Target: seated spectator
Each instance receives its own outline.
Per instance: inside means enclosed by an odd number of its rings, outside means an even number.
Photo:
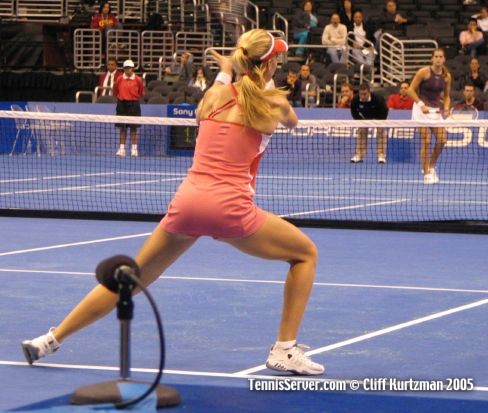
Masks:
[[[190,86],[198,88],[202,91],[205,91],[208,86],[209,83],[207,78],[206,77],[205,71],[203,67],[199,67],[196,71],[192,80],[190,84]]]
[[[478,13],[472,16],[473,19],[474,17],[477,21],[477,24],[478,28],[482,31],[485,38],[485,40],[488,35],[488,6],[487,8],[486,6],[481,8],[480,13]]]
[[[340,22],[346,26],[348,32],[353,30],[353,18],[355,10],[353,7],[351,0],[344,0],[339,2],[338,3],[338,7],[337,12],[340,18]]]
[[[365,39],[372,41],[371,34],[366,28],[363,22],[363,15],[361,11],[357,11],[354,13],[353,20],[354,20],[353,24],[354,42],[351,51],[352,56],[355,63],[369,65],[367,66],[372,66],[374,62],[376,52],[373,47],[365,47]]]
[[[111,7],[110,3],[106,2],[101,2],[99,9],[99,13],[95,14],[92,19],[91,23],[90,28],[95,29],[99,29],[105,33],[111,29],[121,29],[122,25],[118,21],[116,16],[111,13]]]
[[[298,11],[294,16],[292,22],[293,38],[299,45],[307,44],[309,37],[310,28],[317,27],[318,21],[317,17],[313,13],[313,5],[311,1],[305,1],[303,4],[302,10]],[[296,48],[296,56],[305,56],[305,48]]]
[[[391,94],[388,99],[387,105],[389,109],[406,110],[411,110],[414,102],[412,98],[408,95],[409,83],[407,82],[401,82],[399,88],[399,94]]]
[[[99,75],[99,86],[102,90],[98,94],[102,96],[112,95],[112,90],[114,85],[115,85],[116,80],[124,73],[117,68],[117,61],[113,58],[109,58],[107,62],[107,71]]]
[[[360,85],[359,94],[353,97],[350,108],[352,117],[357,120],[378,119],[386,119],[388,115],[388,108],[384,99],[382,96],[371,92],[369,83],[364,83]],[[358,134],[356,144],[356,153],[351,159],[351,163],[359,163],[363,161],[367,151],[367,142],[368,128],[358,128]],[[387,137],[383,128],[376,128],[377,134],[377,160],[380,165],[386,163]]]
[[[351,83],[346,82],[341,85],[341,94],[338,99],[337,106],[339,108],[350,108],[351,104],[351,102],[354,96],[354,92],[353,87]]]
[[[301,80],[300,80],[297,72],[291,69],[288,72],[287,77],[280,82],[277,86],[289,91],[287,98],[290,103],[293,107],[298,107],[302,106],[301,87]]]
[[[169,74],[175,74],[179,75],[179,79],[185,81],[189,82],[192,80],[195,70],[192,62],[193,60],[193,55],[189,52],[184,51],[181,55],[179,61],[172,63],[170,67],[165,67],[165,72]]]
[[[476,19],[472,18],[468,21],[467,29],[461,32],[459,36],[459,41],[461,45],[461,53],[468,54],[472,57],[476,57],[484,45],[484,40],[482,32],[478,30],[477,25]]]
[[[477,88],[483,92],[488,86],[488,78],[484,73],[480,71],[480,64],[478,58],[472,58],[470,62],[469,68],[469,72],[460,78],[460,85],[462,89],[467,84],[473,84]]]
[[[314,106],[316,101],[316,95],[317,97],[316,91],[317,83],[316,78],[311,72],[310,66],[306,65],[302,65],[300,71],[299,75],[299,79],[301,84],[301,90],[302,102],[303,106]],[[305,99],[307,91],[307,84],[308,86],[308,105],[305,104]]]
[[[453,107],[454,110],[464,110],[469,109],[473,107],[479,111],[483,111],[483,103],[475,97],[475,87],[473,84],[467,83],[464,87],[463,93],[464,97],[462,101],[455,103]]]
[[[382,32],[404,33],[405,27],[406,25],[414,23],[416,21],[413,17],[400,14],[398,10],[397,4],[395,0],[388,0],[386,3],[386,7],[380,15],[374,18],[374,22],[376,25],[377,29],[374,35],[377,45]]]
[[[327,53],[331,59],[332,63],[344,62],[346,56],[344,52],[345,50],[347,38],[347,30],[346,26],[340,23],[340,18],[338,13],[332,13],[330,20],[330,24],[326,25],[322,37],[322,44],[331,47],[327,47]]]

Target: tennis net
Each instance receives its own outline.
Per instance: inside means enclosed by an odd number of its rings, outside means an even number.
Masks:
[[[272,138],[260,168],[255,199],[259,206],[285,218],[305,224],[326,225],[333,223],[344,226],[365,223],[465,223],[483,228],[488,222],[488,120],[462,120],[440,122],[323,120],[302,120],[294,130],[279,128]],[[93,115],[0,111],[0,215],[63,216],[112,216],[130,218],[152,219],[164,215],[168,204],[191,164],[197,130],[194,119],[146,117],[139,118]],[[437,171],[441,182],[431,185],[424,184],[419,157],[420,148],[419,127],[446,127],[448,142],[438,161]],[[139,156],[117,157],[119,131],[115,124],[139,124]],[[368,151],[361,163],[351,163],[360,129],[367,131]],[[379,164],[376,151],[378,130],[383,130],[387,137],[386,164]]]

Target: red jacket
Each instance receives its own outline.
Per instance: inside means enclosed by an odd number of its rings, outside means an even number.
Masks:
[[[105,15],[99,13],[95,15],[94,15],[91,22],[90,28],[95,29],[99,29],[103,30],[107,25],[115,27],[117,24],[117,17],[111,14]]]
[[[100,73],[99,76],[99,81],[98,83],[99,87],[103,87],[104,86],[105,78],[108,76],[109,72],[107,71],[108,72]],[[113,86],[115,86],[115,84],[118,78],[123,75],[123,72],[119,70],[116,70],[115,72],[115,76],[113,82]],[[102,95],[102,90],[99,92],[98,96]]]
[[[114,85],[113,90],[113,95],[117,97],[118,100],[129,101],[138,101],[144,94],[144,88],[142,78],[134,74],[129,78],[124,75],[119,77]]]

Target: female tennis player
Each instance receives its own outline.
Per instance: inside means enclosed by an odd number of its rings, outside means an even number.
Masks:
[[[260,28],[242,34],[231,58],[213,53],[221,69],[214,84],[207,92],[197,108],[197,119],[200,127],[192,166],[169,206],[167,214],[137,254],[136,261],[141,269],[141,279],[146,286],[154,281],[201,236],[210,236],[227,243],[248,254],[266,259],[281,260],[290,263],[284,290],[284,302],[277,340],[271,348],[266,364],[268,368],[306,375],[315,375],[324,373],[324,366],[312,361],[296,343],[297,334],[313,283],[318,251],[312,241],[296,227],[280,218],[257,207],[253,200],[258,165],[273,132],[279,123],[290,128],[296,126],[298,119],[286,96],[286,92],[276,89],[267,90],[264,85],[272,78],[277,66],[277,54],[287,52],[288,45]],[[117,296],[100,285],[92,290],[57,327],[53,327],[47,334],[21,343],[28,363],[54,352],[65,338],[107,314],[115,307]],[[232,66],[238,75],[236,83],[231,83]]]
[[[409,87],[409,94],[415,102],[412,109],[412,120],[433,120],[440,121],[448,116],[451,102],[450,93],[452,80],[449,72],[445,66],[445,54],[443,49],[435,49],[432,55],[432,64],[419,69],[416,73]],[[422,168],[424,176],[424,184],[434,184],[440,182],[435,168],[437,160],[441,153],[447,141],[446,129],[441,127],[420,127],[421,147],[421,151],[420,155]],[[436,141],[432,152],[430,152],[431,133],[434,134]]]

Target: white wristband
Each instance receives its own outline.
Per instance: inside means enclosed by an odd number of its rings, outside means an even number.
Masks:
[[[420,108],[426,105],[425,104],[424,102],[420,100],[421,101],[417,102],[418,107]]]
[[[220,71],[217,75],[215,79],[215,81],[217,81],[227,85],[228,83],[229,85],[232,81],[232,76],[224,72]]]

